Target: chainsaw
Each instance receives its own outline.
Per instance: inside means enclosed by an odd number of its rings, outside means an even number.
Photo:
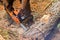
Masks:
[[[7,12],[13,21],[16,22],[17,24],[20,24],[20,25],[24,30],[28,30],[28,28],[33,24],[33,15],[31,13],[30,9],[28,9],[28,6],[26,4],[25,7],[22,9],[21,10],[17,10],[12,7],[13,0],[12,1],[10,0],[12,2],[8,3],[8,6],[6,7],[5,3],[4,6],[7,13]],[[20,11],[18,12],[18,11]],[[27,1],[27,0],[26,0]],[[27,3],[27,2],[26,2]]]

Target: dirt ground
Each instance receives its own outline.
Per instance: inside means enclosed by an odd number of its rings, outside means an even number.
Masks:
[[[3,8],[4,6],[0,5],[0,27],[2,27],[4,29],[10,30],[8,31],[9,36],[11,37],[9,38],[10,40],[21,40],[22,38],[20,38],[20,36],[21,34],[24,33],[24,30],[18,25],[17,24],[12,24],[12,25],[8,26],[10,24],[7,18],[6,18],[6,14],[7,14],[6,11],[4,10],[4,8]],[[51,40],[60,40],[60,29],[57,32],[54,33],[54,36],[52,36]],[[28,39],[24,39],[24,40],[28,40]],[[18,35],[18,34],[20,34]],[[17,37],[18,36],[18,38]],[[17,35],[17,36],[16,35]],[[16,37],[15,36],[16,36]]]
[[[10,23],[7,18],[7,14],[5,10],[4,11],[4,6],[2,5],[0,5],[0,28],[3,29],[9,30],[7,31],[9,36],[9,38],[8,36],[9,40],[19,40],[21,38],[17,37],[19,38],[15,37],[15,35],[19,35],[18,36],[24,32],[24,31],[20,26],[16,24],[11,24],[13,25],[8,26]],[[4,34],[6,31],[3,33]],[[3,30],[3,31],[4,31],[5,30]],[[1,33],[2,33],[2,32],[1,31]],[[3,35],[2,36],[3,38]]]

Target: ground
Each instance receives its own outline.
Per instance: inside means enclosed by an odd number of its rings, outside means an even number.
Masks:
[[[2,5],[0,5],[0,36],[1,34],[3,38],[4,37],[6,40],[19,40],[19,36],[18,35],[22,34],[24,31],[20,26],[16,24],[11,24],[13,25],[8,26],[10,23],[7,18],[7,14],[5,10],[4,11],[4,6]],[[5,37],[4,36],[8,35],[9,36]],[[15,38],[15,36],[16,36],[16,37]],[[17,39],[17,37],[18,37],[18,38]],[[9,39],[6,39],[7,38]]]
[[[4,6],[2,5],[0,5],[0,35],[2,35],[3,38],[7,40],[21,40],[23,38],[20,38],[21,35],[24,31],[20,26],[16,24],[11,24],[13,25],[7,26],[10,24],[7,18],[6,19],[7,15],[6,17],[7,14],[5,10],[4,11]],[[52,36],[51,40],[60,40],[60,26],[57,27],[58,29],[59,30],[55,30],[54,34]],[[27,40],[29,39],[25,39],[23,40]],[[7,32],[7,30],[8,30],[8,31]],[[1,38],[2,37],[0,37],[0,38]]]

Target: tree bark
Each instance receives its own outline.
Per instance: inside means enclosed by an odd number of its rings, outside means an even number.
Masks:
[[[59,11],[60,7],[59,4],[60,6],[60,2],[57,2],[53,4],[52,5],[46,12],[51,15],[49,16],[49,15],[46,15],[50,17],[48,17],[48,20],[47,18],[48,22],[46,23],[45,21],[41,21],[41,20],[45,20],[47,17],[45,18],[43,18],[44,16],[38,21],[34,23],[36,24],[33,24],[29,30],[24,33],[25,38],[26,37],[37,38],[40,40],[40,39],[44,39],[50,32],[50,30],[53,30],[51,29],[58,27],[56,25],[58,24],[58,20],[60,17],[59,18],[60,14],[60,9]]]

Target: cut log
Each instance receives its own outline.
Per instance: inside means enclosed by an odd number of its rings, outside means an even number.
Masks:
[[[40,21],[34,23],[36,24],[33,24],[29,30],[24,33],[25,38],[26,37],[36,38],[40,39],[38,40],[43,39],[49,34],[51,29],[55,28],[55,24],[56,26],[57,24],[56,25],[57,21],[60,17],[59,18],[60,12],[59,14],[60,10],[60,5],[59,7],[60,3],[60,2],[57,2],[53,4],[52,5],[49,9],[50,10],[45,12],[49,12],[47,13],[51,15],[49,16],[48,14],[48,17],[43,16],[40,20]],[[45,21],[42,21],[47,19],[48,20],[47,24]],[[54,6],[54,4],[55,4],[55,5]],[[52,9],[53,9],[53,10],[52,11]],[[54,14],[54,15],[53,16],[53,14]]]

